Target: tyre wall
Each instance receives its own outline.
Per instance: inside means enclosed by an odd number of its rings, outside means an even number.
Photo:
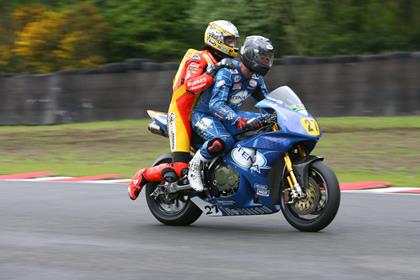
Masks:
[[[110,120],[133,119],[145,118],[147,109],[166,111],[170,100],[172,81],[177,68],[177,63],[158,63],[142,59],[131,59],[124,62],[107,64],[97,69],[87,69],[71,70],[42,75],[0,75],[0,125],[25,124],[47,124]],[[420,114],[420,53],[399,52],[385,55],[341,56],[326,58],[291,56],[277,59],[273,67],[265,78],[268,88],[273,89],[282,85],[288,85],[296,91],[310,112],[317,116],[382,116],[415,115]]]

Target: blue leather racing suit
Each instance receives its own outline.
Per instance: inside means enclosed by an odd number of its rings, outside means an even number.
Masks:
[[[207,159],[211,159],[215,156],[207,149],[216,138],[223,142],[223,152],[229,151],[232,147],[234,143],[234,138],[228,130],[226,126],[234,126],[240,117],[251,118],[260,116],[259,114],[251,112],[242,112],[238,111],[247,98],[251,96],[258,100],[263,98],[269,94],[262,76],[253,73],[250,78],[245,78],[240,69],[240,63],[233,59],[234,69],[223,68],[216,73],[214,85],[203,93],[195,108],[192,113],[191,120],[193,130],[206,141],[200,149],[202,156]]]

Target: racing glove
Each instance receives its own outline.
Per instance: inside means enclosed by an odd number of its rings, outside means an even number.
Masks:
[[[251,118],[253,119],[249,119],[246,124],[246,128],[249,130],[256,130],[262,127],[263,124],[262,121],[256,118]]]
[[[250,119],[242,117],[240,117],[236,120],[235,127],[242,130],[256,130],[262,127],[263,124],[262,124],[261,120],[254,118]]]
[[[221,68],[225,68],[234,69],[235,67],[231,60],[225,58],[215,64],[210,64],[207,66],[206,73],[213,77],[216,75],[217,71],[221,69]]]
[[[239,117],[236,121],[235,125],[237,129],[245,130],[247,127],[247,121],[248,119],[243,117]]]

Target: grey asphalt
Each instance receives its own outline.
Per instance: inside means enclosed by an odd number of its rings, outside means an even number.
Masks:
[[[281,213],[265,216],[212,218],[203,216],[191,227],[170,227],[159,224],[149,212],[144,197],[134,202],[129,200],[124,185],[109,185],[58,183],[0,182],[0,279],[222,279],[372,279],[420,279],[420,195],[399,195],[343,193],[341,207],[336,218],[330,226],[318,233],[300,233],[287,224]]]

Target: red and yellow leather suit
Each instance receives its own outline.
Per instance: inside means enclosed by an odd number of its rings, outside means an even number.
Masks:
[[[173,171],[180,177],[183,169],[188,169],[188,163],[176,158],[176,153],[189,155],[192,133],[190,121],[190,116],[201,92],[213,84],[213,77],[204,72],[209,64],[214,64],[218,61],[208,50],[200,51],[189,49],[183,58],[173,81],[173,92],[171,101],[168,112],[168,128],[171,152],[174,154],[175,163],[168,163],[162,164],[149,168],[140,170],[136,173],[131,181],[129,188],[129,194],[131,199],[135,200],[138,196],[143,186],[148,182],[158,182],[163,180],[165,172]]]
[[[208,64],[215,64],[217,61],[208,50],[198,51],[190,48],[185,55],[179,67],[173,82],[173,93],[168,112],[168,126],[171,152],[183,152],[190,153],[191,132],[190,117],[192,110],[196,103],[199,96],[199,93],[213,84],[213,77],[204,72]]]

